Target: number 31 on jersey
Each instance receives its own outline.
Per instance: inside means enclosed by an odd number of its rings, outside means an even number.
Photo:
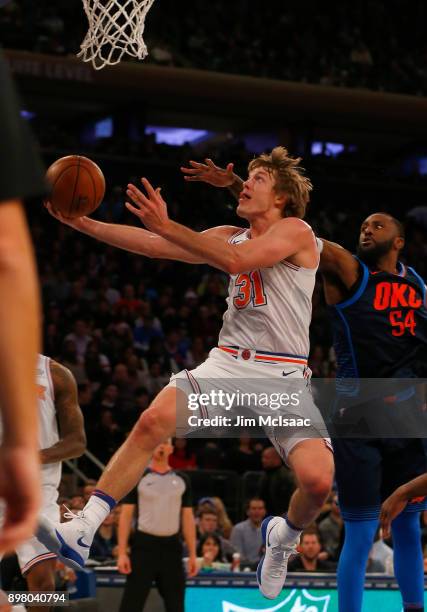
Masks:
[[[261,273],[259,270],[254,270],[249,273],[250,274],[244,273],[237,275],[235,282],[235,288],[237,292],[233,299],[234,306],[238,309],[245,309],[251,302],[254,307],[259,307],[267,304],[267,300],[264,289]]]

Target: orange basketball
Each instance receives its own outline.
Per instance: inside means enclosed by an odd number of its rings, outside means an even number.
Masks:
[[[49,199],[53,208],[68,218],[75,218],[87,215],[94,211],[102,202],[105,192],[105,178],[99,166],[87,157],[75,155],[69,155],[56,160],[47,170],[46,177],[50,190]]]

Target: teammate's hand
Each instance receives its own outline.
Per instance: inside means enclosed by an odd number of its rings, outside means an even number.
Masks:
[[[187,568],[187,577],[191,578],[197,575],[198,571],[197,563],[197,559],[195,555],[188,557]]]
[[[36,530],[40,501],[40,490],[41,492],[38,452],[36,448],[31,448],[5,445],[0,448],[0,496],[3,500],[5,505],[5,516],[3,526],[0,532],[0,553],[14,550],[19,544],[33,536]]]
[[[59,221],[75,229],[80,229],[84,223],[83,219],[86,219],[86,217],[80,217],[73,219],[68,218],[62,215],[59,211],[55,210],[50,202],[47,199],[44,203],[45,207],[52,216]]]
[[[185,167],[181,167],[185,180],[190,182],[198,181],[207,183],[217,187],[226,187],[232,185],[236,178],[236,177],[233,171],[233,163],[228,164],[225,169],[216,166],[211,159],[206,158],[205,163],[201,163],[193,161],[189,161],[191,168]]]
[[[390,535],[391,522],[400,514],[407,505],[408,501],[399,487],[382,504],[380,515],[380,524],[383,531],[383,537],[387,539]]]
[[[130,559],[128,555],[126,554],[119,554],[117,564],[119,573],[124,574],[126,575],[131,573],[132,571],[132,567]]]
[[[143,222],[147,229],[161,236],[170,221],[167,210],[167,206],[160,193],[160,188],[154,189],[150,182],[146,178],[142,178],[141,181],[147,193],[147,196],[133,184],[129,184],[126,193],[135,205],[126,202],[126,207]]]

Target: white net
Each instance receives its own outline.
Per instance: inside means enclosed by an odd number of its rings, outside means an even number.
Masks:
[[[155,0],[83,0],[84,9],[89,23],[89,29],[81,45],[81,50],[78,55],[86,62],[91,62],[96,71],[107,65],[113,65],[119,63],[125,54],[141,60],[147,56],[147,49],[143,37],[146,15]]]

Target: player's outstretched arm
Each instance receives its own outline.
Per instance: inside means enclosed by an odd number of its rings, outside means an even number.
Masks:
[[[229,244],[227,240],[231,235],[234,228],[226,228],[225,235],[209,235],[205,233],[200,234],[184,226],[169,219],[167,211],[167,206],[160,193],[160,189],[154,189],[147,179],[143,178],[142,182],[147,192],[147,196],[133,185],[128,185],[127,194],[134,204],[127,203],[126,206],[151,230],[167,239],[167,240],[200,257],[209,264],[231,274],[236,274],[257,268],[271,266],[283,259],[311,250],[309,266],[315,267],[319,261],[311,228],[302,220],[295,218],[282,219],[269,229],[264,235],[257,237],[238,245]],[[306,265],[306,261],[297,264]]]
[[[402,511],[406,506],[409,501],[415,498],[421,498],[427,495],[427,473],[426,473],[397,488],[383,503],[381,508],[380,521],[384,537],[388,537],[390,534],[390,529],[391,523]]]
[[[168,259],[180,261],[194,264],[205,263],[201,258],[177,246],[152,232],[148,231],[144,229],[130,226],[106,223],[95,220],[88,217],[82,217],[75,219],[68,219],[52,208],[51,204],[48,201],[45,205],[50,214],[55,218],[65,224],[83,233],[112,246],[137,254],[146,256],[151,258]]]
[[[42,464],[55,463],[67,459],[75,458],[81,456],[85,450],[86,446],[86,437],[84,427],[84,419],[78,401],[77,385],[74,377],[69,369],[54,361],[50,361],[50,369],[54,390],[55,405],[56,413],[58,418],[60,439],[57,443],[50,447],[40,450],[40,456]]]
[[[320,253],[320,259],[319,270],[323,276],[325,296],[328,304],[335,304],[344,300],[347,296],[349,291],[355,284],[359,277],[359,265],[357,261],[351,253],[338,244],[324,239],[317,238],[317,242]]]
[[[181,167],[185,180],[189,182],[204,182],[217,187],[228,188],[237,201],[243,188],[243,180],[233,172],[234,163],[229,163],[224,169],[214,164],[211,159],[206,158],[204,163],[189,161],[190,167]]]

